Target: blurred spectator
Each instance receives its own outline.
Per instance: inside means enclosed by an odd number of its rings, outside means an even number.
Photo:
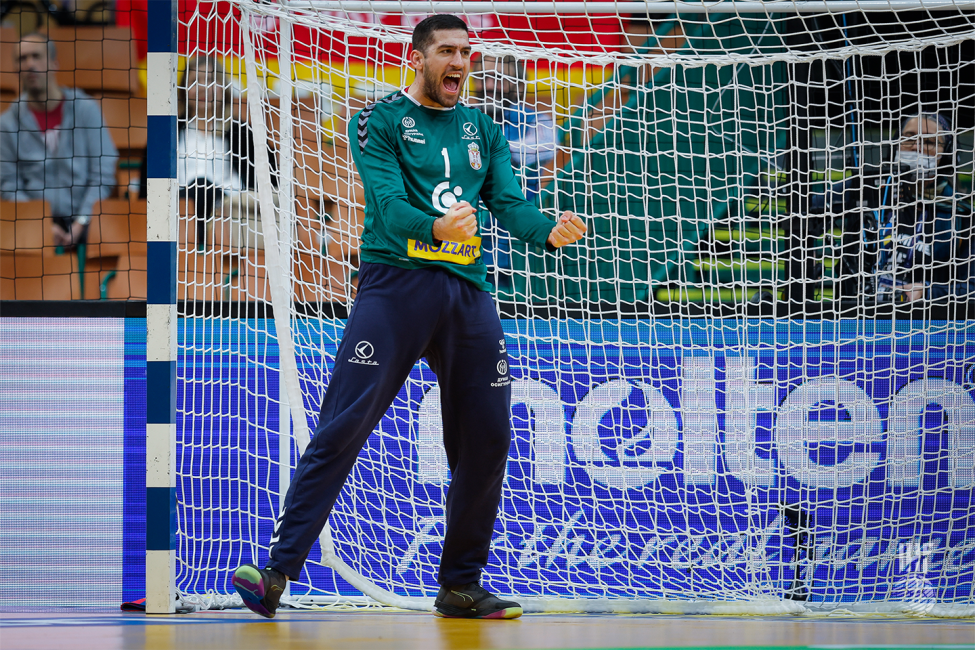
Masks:
[[[108,196],[117,183],[116,174],[117,153],[97,102],[81,90],[60,87],[57,82],[58,63],[55,46],[44,34],[32,33],[23,37],[14,54],[19,65],[22,95],[0,118],[0,197],[7,201],[47,200],[53,219],[54,242],[60,246],[72,246],[84,242],[95,202]]]
[[[239,105],[232,88],[230,77],[215,57],[198,56],[189,59],[178,93],[178,155],[177,178],[183,196],[193,199],[198,225],[198,241],[202,241],[207,229],[212,230],[214,218],[227,217],[235,224],[229,245],[263,248],[262,229],[258,221],[257,177],[254,158],[255,146],[253,134],[248,125],[235,114],[235,106]],[[271,173],[270,183],[276,188],[276,160],[269,143],[268,155]]]
[[[554,121],[548,113],[538,111],[526,102],[526,75],[523,65],[513,56],[483,55],[472,62],[471,80],[473,84],[472,105],[486,113],[500,126],[511,150],[513,168],[522,178],[526,198],[532,202],[539,194],[542,166],[555,157],[557,141]],[[505,271],[511,269],[510,236],[493,218],[484,230],[483,252],[486,262],[497,270],[497,288],[507,290],[511,285],[510,273]]]
[[[553,159],[556,153],[556,135],[554,121],[548,113],[538,111],[526,102],[526,77],[523,65],[513,56],[496,57],[489,55],[484,55],[472,62],[473,93],[476,106],[500,125],[511,149],[513,166],[525,178],[526,196],[531,201],[538,194],[540,181],[540,166]]]
[[[877,167],[865,167],[852,177],[834,184],[825,195],[812,197],[810,210],[828,214],[843,229],[840,296],[849,299],[860,297],[866,300],[904,302],[971,297],[975,282],[975,266],[971,260],[972,206],[970,198],[957,196],[953,187],[953,132],[947,119],[936,113],[919,113],[903,120],[899,140],[890,161]]]

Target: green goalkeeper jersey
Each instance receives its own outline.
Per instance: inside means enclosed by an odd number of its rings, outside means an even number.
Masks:
[[[435,109],[421,105],[401,90],[365,108],[348,123],[354,160],[366,193],[365,218],[360,250],[360,259],[405,268],[441,267],[469,281],[483,290],[491,290],[481,252],[480,231],[466,242],[435,241],[431,230],[435,219],[445,214],[454,202],[464,200],[476,208],[480,197],[497,220],[516,238],[538,246],[546,246],[547,238],[555,224],[526,200],[512,168],[509,146],[499,127],[482,112],[460,104],[450,109]]]

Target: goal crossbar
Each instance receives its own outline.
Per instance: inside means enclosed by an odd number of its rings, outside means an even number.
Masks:
[[[792,0],[770,1],[727,0],[719,2],[685,2],[668,0],[645,2],[462,2],[388,1],[282,0],[281,4],[289,10],[311,9],[322,11],[385,13],[496,13],[514,12],[530,14],[611,14],[646,13],[663,14],[698,13],[713,14],[878,12],[919,10],[930,11],[975,11],[975,2],[952,0]]]

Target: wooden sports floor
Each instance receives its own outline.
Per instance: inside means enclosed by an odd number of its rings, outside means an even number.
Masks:
[[[975,650],[975,622],[896,618],[825,618],[628,615],[527,615],[516,621],[475,621],[438,619],[429,614],[406,612],[282,612],[272,621],[236,610],[165,616],[149,616],[140,613],[68,614],[57,612],[0,614],[0,649],[5,650],[66,649],[77,650],[212,650],[415,650],[514,649],[556,648],[585,650],[611,648],[793,648],[937,650]]]

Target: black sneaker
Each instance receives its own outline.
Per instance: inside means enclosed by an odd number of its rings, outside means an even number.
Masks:
[[[467,585],[452,588],[442,587],[435,601],[434,614],[439,617],[450,618],[508,619],[513,619],[521,616],[523,612],[521,605],[515,602],[501,600],[483,588],[476,581]]]
[[[232,584],[243,600],[244,605],[252,611],[267,618],[273,618],[287,582],[286,576],[274,569],[269,568],[261,569],[252,564],[246,564],[239,567],[235,572],[231,580]]]

